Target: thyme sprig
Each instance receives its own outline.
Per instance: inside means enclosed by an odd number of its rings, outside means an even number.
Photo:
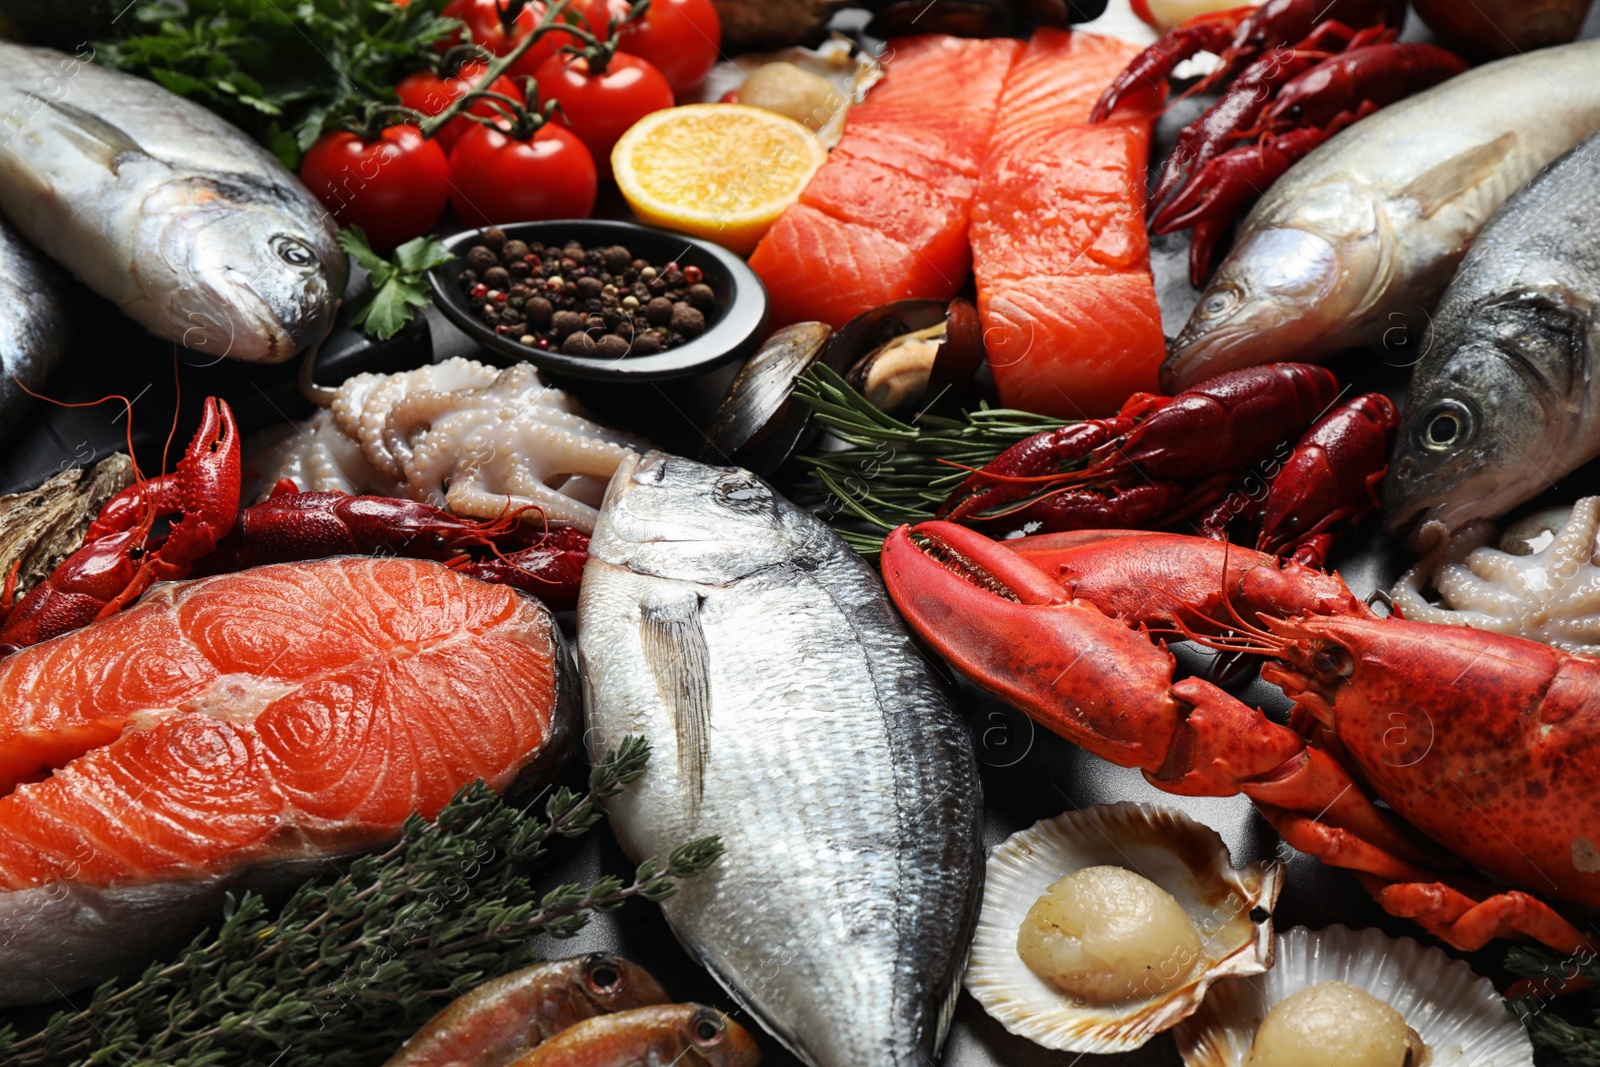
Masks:
[[[882,535],[900,524],[926,521],[969,472],[961,468],[981,468],[1007,448],[1035,434],[1059,428],[1063,421],[1014,409],[990,409],[986,404],[952,417],[919,412],[909,423],[878,410],[841,376],[826,366],[818,363],[797,380],[794,396],[812,410],[814,417],[847,447],[800,457],[831,498],[820,513],[831,521],[839,516],[883,531],[874,535],[844,526],[839,533],[861,554],[875,557],[881,546]]]
[[[26,1035],[0,1029],[0,1061],[18,1067],[71,1062],[204,1067],[225,1063],[273,1063],[281,1067],[341,1067],[372,1063],[411,1033],[444,1003],[480,980],[504,974],[535,959],[528,939],[540,933],[569,938],[583,928],[592,912],[612,911],[634,896],[659,902],[675,893],[679,880],[701,874],[723,851],[717,837],[700,839],[640,865],[631,881],[607,875],[589,886],[561,885],[540,894],[529,877],[557,839],[581,837],[601,820],[600,800],[615,795],[642,774],[649,756],[648,742],[630,737],[595,764],[584,793],[558,788],[540,809],[517,807],[479,782],[462,789],[432,824],[414,815],[392,847],[354,860],[341,877],[308,881],[276,912],[256,893],[228,899],[220,928],[197,937],[171,963],[153,964],[135,981],[107,981],[79,1009],[59,1011],[41,1028]]]
[[[1560,1063],[1568,1067],[1600,1067],[1600,956],[1591,950],[1582,950],[1574,955],[1562,956],[1548,949],[1531,945],[1514,945],[1507,951],[1506,970],[1520,977],[1534,980],[1533,984],[1555,989],[1578,977],[1591,982],[1586,1009],[1594,1025],[1585,1025],[1550,1010],[1557,1002],[1531,992],[1508,998],[1508,1006],[1528,1030],[1540,1062]]]

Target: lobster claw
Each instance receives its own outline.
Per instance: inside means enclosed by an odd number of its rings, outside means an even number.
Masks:
[[[214,550],[218,541],[228,533],[236,519],[240,502],[241,466],[239,432],[232,412],[226,401],[216,397],[207,397],[201,423],[176,470],[175,479],[181,518],[172,525],[170,533],[160,552],[161,564],[187,574],[190,564]]]
[[[890,596],[912,627],[964,676],[1027,713],[1042,725],[1112,762],[1153,771],[1161,766],[1181,715],[1181,705],[1171,694],[1174,657],[1141,632],[1107,616],[1091,604],[1070,598],[1056,579],[998,543],[959,525],[929,521],[913,529],[901,526],[886,538],[880,563]]]

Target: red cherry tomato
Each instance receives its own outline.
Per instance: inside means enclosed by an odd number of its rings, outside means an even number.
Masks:
[[[673,106],[674,99],[670,86],[652,64],[637,57],[621,53],[613,56],[602,74],[592,74],[587,58],[566,54],[550,57],[539,69],[536,81],[540,100],[559,102],[558,120],[576,133],[590,150],[601,178],[611,178],[610,154],[618,138],[645,114]]]
[[[508,29],[501,13],[503,0],[451,0],[442,11],[443,16],[461,20],[466,26],[468,39],[498,56],[508,54],[534,29],[544,14],[546,5],[539,0],[529,0]],[[514,79],[534,76],[540,64],[563,47],[581,43],[571,34],[553,31],[543,36],[508,69],[507,75]],[[440,43],[447,48],[460,42],[460,35],[452,35]],[[567,12],[576,13],[581,20],[584,14],[579,3],[568,7]]]
[[[623,26],[618,45],[620,51],[643,58],[656,67],[679,98],[701,82],[719,58],[721,39],[720,20],[712,0],[652,0],[644,16]],[[630,9],[629,0],[588,0],[582,7],[583,14],[597,36],[604,38],[609,35],[609,17],[624,18]]]
[[[539,128],[529,140],[519,140],[497,128],[477,124],[462,137],[449,156],[450,199],[459,217],[469,225],[480,226],[521,221],[588,217],[592,213],[597,193],[596,168],[587,148],[572,132],[552,122]]]
[[[429,231],[438,220],[447,201],[449,167],[444,151],[435,140],[425,140],[416,126],[398,125],[385,128],[378,139],[371,142],[343,129],[325,133],[303,157],[300,174],[304,183],[342,225],[358,225],[364,230],[373,249],[383,252]]]
[[[429,70],[419,71],[407,76],[395,88],[401,105],[421,112],[426,115],[435,115],[476,87],[487,66],[476,60],[463,63],[456,78],[443,78]],[[457,117],[445,125],[436,135],[447,154],[459,137],[475,124],[469,118]],[[508,76],[500,76],[489,86],[489,90],[524,102],[523,94]],[[490,101],[481,100],[469,109],[471,114],[494,118],[497,114]]]

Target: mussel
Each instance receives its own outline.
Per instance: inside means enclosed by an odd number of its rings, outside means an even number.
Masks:
[[[1468,4],[1458,0],[1415,0],[1416,14],[1451,47],[1478,56],[1506,56],[1574,41],[1581,30],[1593,0],[1477,0]]]
[[[930,405],[961,406],[983,388],[977,379],[984,366],[983,334],[975,307],[959,297],[947,304],[927,299],[897,301],[859,316],[842,328],[830,347],[850,362],[846,380],[877,408],[887,412]]]
[[[795,381],[823,355],[833,336],[832,328],[821,322],[802,322],[785,327],[770,335],[733,379],[709,430],[701,459],[713,463],[736,463],[760,475],[771,475],[805,438],[811,422],[809,409],[790,401]]]

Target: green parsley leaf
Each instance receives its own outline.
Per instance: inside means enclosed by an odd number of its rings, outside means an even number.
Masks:
[[[413,309],[427,306],[431,299],[426,278],[427,271],[455,259],[436,236],[418,237],[399,246],[391,258],[386,259],[373,251],[363,231],[355,226],[340,231],[339,243],[370,276],[370,290],[349,308],[349,322],[377,340],[387,340],[403,329],[413,316]]]

